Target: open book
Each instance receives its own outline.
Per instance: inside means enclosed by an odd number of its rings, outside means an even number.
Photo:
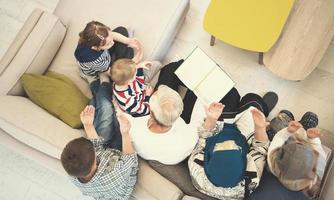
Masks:
[[[207,106],[213,102],[218,102],[234,87],[235,83],[223,70],[220,66],[207,55],[198,47],[196,47],[177,70],[176,69],[175,73],[184,84],[191,90],[195,93],[199,100]]]

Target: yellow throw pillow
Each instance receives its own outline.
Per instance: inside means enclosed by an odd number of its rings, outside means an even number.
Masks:
[[[30,99],[36,104],[43,108],[51,114],[58,118],[73,128],[81,128],[82,124],[80,120],[80,114],[87,104],[88,104],[89,100],[80,90],[69,78],[64,75],[53,72],[49,72],[45,74],[47,75],[24,74],[21,78],[22,83],[25,91]]]

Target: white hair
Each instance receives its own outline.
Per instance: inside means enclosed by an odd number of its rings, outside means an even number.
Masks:
[[[165,85],[160,85],[155,93],[151,96],[150,101],[150,107],[151,111],[153,114],[156,121],[161,124],[168,127],[172,126],[175,121],[179,118],[183,110],[183,102],[181,97],[178,93],[167,86]]]

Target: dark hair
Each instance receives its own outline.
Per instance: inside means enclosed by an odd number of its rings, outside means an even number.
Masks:
[[[83,137],[72,140],[68,143],[63,150],[63,151],[61,155],[61,162],[65,170],[69,175],[77,177],[82,177],[87,176],[90,172],[93,165],[95,161],[95,149],[94,151],[93,143],[89,140]]]
[[[87,24],[83,31],[80,32],[79,35],[80,38],[78,43],[80,44],[84,43],[91,47],[94,46],[98,47],[101,46],[105,45],[106,41],[106,39],[109,35],[108,31],[110,31],[110,28],[107,26],[97,21],[92,21],[88,23]]]

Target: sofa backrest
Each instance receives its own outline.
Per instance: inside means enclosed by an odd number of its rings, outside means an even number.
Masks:
[[[36,8],[28,18],[25,23],[0,61],[0,95],[23,95],[24,91],[20,82],[20,78],[23,73],[28,73],[43,74],[48,68],[59,48],[66,33],[66,28],[60,21],[58,17],[50,13],[45,12]]]

